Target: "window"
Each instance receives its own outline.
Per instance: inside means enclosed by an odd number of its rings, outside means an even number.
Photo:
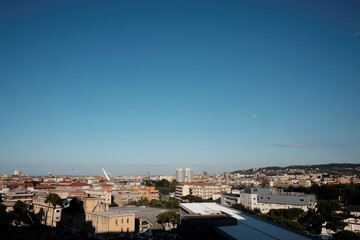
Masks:
[[[305,199],[301,199],[299,200],[303,202],[304,200]]]
[[[129,223],[129,218],[127,218],[127,223]]]

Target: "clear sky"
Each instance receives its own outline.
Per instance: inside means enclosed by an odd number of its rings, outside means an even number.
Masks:
[[[177,167],[192,167],[197,174],[206,171],[211,173],[266,166],[284,166],[298,164],[346,163],[360,163],[360,1],[130,1],[0,1],[0,174],[11,173],[18,168],[26,174],[46,175],[49,170],[56,174],[102,174],[101,166],[114,175],[137,174],[174,174]]]

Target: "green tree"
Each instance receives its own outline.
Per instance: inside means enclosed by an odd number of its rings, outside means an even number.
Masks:
[[[171,192],[175,192],[176,184],[177,184],[175,180],[171,182],[165,179],[162,179],[162,180],[155,182],[155,186],[158,191],[162,194],[169,194]]]
[[[61,200],[61,198],[58,194],[54,193],[49,193],[46,198],[45,201],[45,203],[50,203],[55,207],[57,203]]]
[[[320,234],[322,229],[322,225],[325,221],[325,219],[320,213],[316,212],[313,210],[308,210],[304,216],[300,217],[299,222],[299,223],[303,225],[310,234]]]
[[[202,198],[197,196],[195,196],[191,194],[189,195],[187,195],[181,198],[184,200],[186,200],[191,203],[196,202],[202,202],[206,201]]]
[[[175,221],[176,222],[177,222],[178,216],[178,214],[173,210],[169,210],[171,211],[168,211],[161,213],[156,216],[157,220],[161,223],[165,223],[170,221],[171,220]]]

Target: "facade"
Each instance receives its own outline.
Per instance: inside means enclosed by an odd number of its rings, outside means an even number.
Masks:
[[[179,168],[177,169],[176,170],[176,181],[179,182],[185,182],[185,172],[183,168]]]
[[[149,201],[154,200],[159,200],[160,195],[159,190],[156,190],[155,186],[132,186],[132,188],[130,189],[138,191],[143,199],[147,198]]]
[[[33,199],[33,206],[34,212],[35,214],[39,214],[41,217],[41,223],[47,226],[56,227],[57,223],[61,221],[61,215],[63,206],[57,203],[54,207],[51,203],[45,203],[45,198],[39,197]]]
[[[142,197],[142,196],[139,191],[135,190],[121,190],[119,191],[113,192],[114,198],[114,203],[115,203],[120,206],[126,205],[133,201],[139,201]]]
[[[33,200],[34,194],[25,189],[18,189],[14,191],[5,192],[3,198],[4,204],[7,206],[12,206],[19,200],[27,204],[31,204]]]
[[[190,183],[181,183],[176,186],[175,194],[175,198],[180,200],[183,196],[191,195],[203,198],[204,199],[212,199],[214,194],[220,192],[229,192],[231,191],[231,187],[227,184],[223,183],[207,183],[197,182],[194,182]]]
[[[193,180],[193,172],[191,168],[180,168],[176,169],[176,181],[179,182],[192,182]]]
[[[117,236],[121,233],[130,233],[135,231],[135,213],[119,213],[108,211],[97,211],[95,212],[90,212],[86,213],[86,217],[85,219],[88,224],[88,228],[87,231],[91,233],[91,235],[108,237],[113,236]]]
[[[124,212],[120,211],[109,211],[108,204],[104,203],[101,198],[88,197],[81,199],[82,205],[82,210],[78,212],[73,213],[69,212],[65,213],[65,210],[62,218],[61,223],[62,228],[66,231],[75,232],[86,231],[90,236],[94,236],[98,239],[107,239],[110,237],[118,237],[122,233],[130,232],[130,233],[135,231],[135,213]]]
[[[314,195],[307,195],[303,193],[293,192],[285,192],[281,189],[273,188],[263,188],[249,187],[237,193],[228,194],[222,195],[222,204],[231,206],[236,203],[241,204],[248,208],[252,210],[256,209],[260,209],[261,213],[266,213],[273,209],[299,208],[305,211],[312,208],[315,208],[316,203],[316,199]]]

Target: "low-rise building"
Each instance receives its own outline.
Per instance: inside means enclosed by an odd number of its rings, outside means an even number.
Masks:
[[[34,193],[29,191],[26,189],[17,189],[15,190],[3,192],[3,204],[9,207],[13,207],[14,205],[17,201],[21,201],[27,204],[31,204],[33,200],[34,194]]]
[[[267,213],[272,209],[300,208],[306,211],[311,208],[314,208],[316,204],[316,200],[315,195],[308,195],[303,193],[293,192],[284,192],[283,189],[271,188],[263,188],[249,187],[237,193],[228,194],[222,195],[222,204],[227,205],[232,205],[235,203],[241,204],[250,209],[253,210],[257,208],[263,213]]]
[[[108,204],[104,203],[101,198],[90,197],[86,197],[79,200],[72,200],[77,202],[78,207],[74,208],[76,212],[68,211],[64,211],[61,223],[62,227],[65,231],[74,232],[86,231],[89,235],[89,236],[93,236],[99,239],[106,239],[110,237],[116,237],[123,233],[130,232],[130,233],[135,231],[135,215],[136,214],[122,211],[113,212],[115,211],[109,211]],[[70,205],[69,210],[72,209]],[[81,206],[81,209],[77,208]]]
[[[88,232],[92,235],[99,237],[103,236],[104,237],[118,236],[120,232],[121,233],[130,233],[135,231],[135,213],[110,212],[112,211],[96,211],[94,212],[87,212],[85,220],[88,224]]]
[[[50,202],[48,203],[45,202],[46,198],[40,197],[38,197],[33,199],[33,205],[34,213],[40,216],[41,218],[41,223],[47,226],[56,227],[57,223],[61,221],[61,216],[62,208],[67,207],[69,203],[68,203],[67,199],[60,202],[54,206]]]
[[[160,195],[159,190],[156,189],[155,186],[133,186],[129,189],[135,190],[139,192],[143,199],[147,198],[149,201],[154,200],[159,200]]]
[[[214,193],[221,192],[230,192],[231,188],[228,184],[224,183],[216,182],[209,183],[199,182],[194,182],[190,183],[181,183],[176,186],[175,197],[176,199],[180,199],[185,196],[190,195],[196,196],[205,199],[212,199]]]
[[[121,190],[119,191],[113,191],[114,199],[114,203],[115,203],[120,206],[126,205],[134,201],[139,201],[142,197],[142,196],[139,191],[135,190]]]

